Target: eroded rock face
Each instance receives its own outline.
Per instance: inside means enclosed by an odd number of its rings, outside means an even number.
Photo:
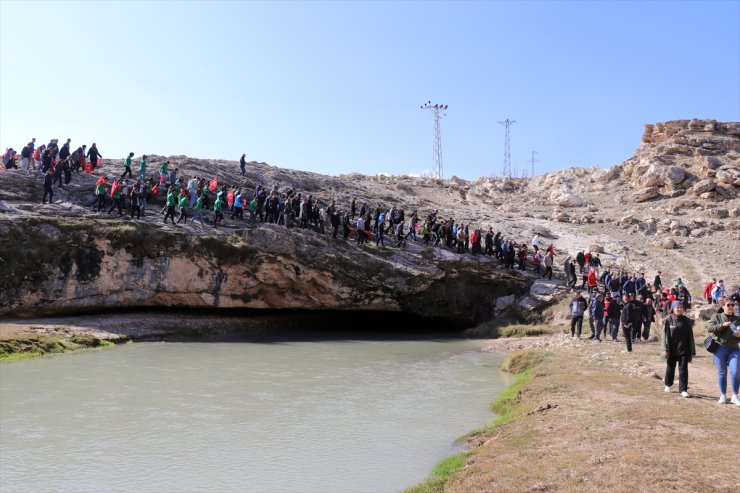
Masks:
[[[740,187],[740,139],[738,135],[739,123],[692,119],[694,120],[678,120],[646,125],[641,144],[632,157],[623,164],[624,174],[635,187],[660,187],[667,196],[672,196],[672,192],[680,193],[691,187],[696,195],[709,194],[702,198],[714,200],[724,200],[735,197],[735,188]],[[712,193],[714,186],[707,188],[712,177],[728,187],[724,192]],[[638,194],[635,198],[641,198],[645,195]]]
[[[415,255],[399,251],[362,249],[312,232],[270,225],[222,237],[185,235],[176,230],[140,223],[87,222],[40,218],[0,222],[2,236],[0,243],[0,313],[34,316],[111,308],[157,306],[162,307],[357,310],[402,311],[428,317],[443,317],[458,325],[472,325],[491,318],[495,311],[526,292],[528,283],[523,276],[474,259],[452,261],[432,257],[438,254],[434,248]]]

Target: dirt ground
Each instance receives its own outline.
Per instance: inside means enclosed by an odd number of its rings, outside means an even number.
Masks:
[[[670,394],[663,391],[664,362],[659,355],[660,342],[638,343],[631,354],[622,353],[624,341],[598,343],[583,339],[575,340],[564,334],[530,338],[490,340],[484,344],[487,351],[539,350],[546,353],[545,361],[533,371],[534,379],[521,390],[517,417],[485,434],[474,436],[472,443],[478,447],[463,470],[455,474],[446,484],[444,490],[451,492],[578,491],[637,492],[678,491],[740,491],[740,477],[737,461],[740,451],[740,408],[730,404],[720,405],[716,371],[711,355],[705,351],[697,334],[697,354],[689,369],[689,399],[679,396],[677,379]]]

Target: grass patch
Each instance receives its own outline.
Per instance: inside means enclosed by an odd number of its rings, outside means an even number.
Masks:
[[[544,354],[535,351],[527,350],[521,350],[513,353],[499,364],[499,368],[502,370],[516,375],[521,374],[533,368],[543,361],[544,357]]]
[[[84,349],[100,349],[114,346],[113,342],[95,337],[89,334],[78,334],[68,338],[61,336],[41,336],[33,335],[26,337],[19,337],[10,339],[0,340],[0,361],[11,361],[52,354],[59,354]]]
[[[555,326],[541,324],[537,325],[530,325],[514,324],[498,329],[499,337],[515,337],[536,336],[548,334],[552,334],[558,332],[558,330]]]
[[[454,473],[464,468],[468,457],[474,452],[470,451],[466,451],[447,458],[438,463],[435,467],[429,480],[425,482],[407,489],[402,493],[442,493],[444,489],[444,485]]]

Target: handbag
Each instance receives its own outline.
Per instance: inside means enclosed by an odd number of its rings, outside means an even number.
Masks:
[[[704,341],[704,346],[707,351],[711,353],[715,353],[719,347],[720,346],[714,338],[710,335],[709,334]]]

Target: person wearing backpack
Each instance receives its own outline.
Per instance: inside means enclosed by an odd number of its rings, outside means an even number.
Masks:
[[[580,338],[582,330],[583,316],[588,306],[586,299],[581,296],[581,292],[577,290],[575,293],[574,297],[569,306],[571,317],[571,337],[576,339],[576,329],[577,331],[577,337]]]

